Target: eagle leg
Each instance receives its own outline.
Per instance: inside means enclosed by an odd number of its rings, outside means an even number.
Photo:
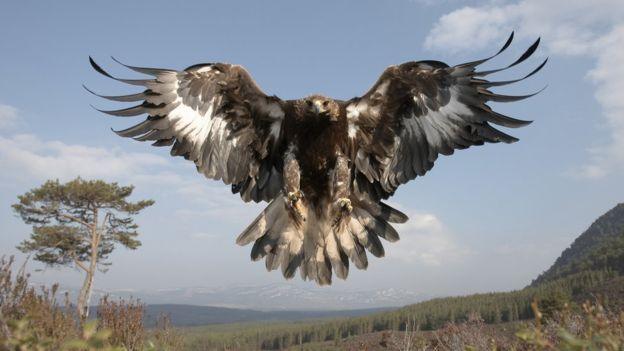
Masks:
[[[286,207],[296,223],[300,224],[302,222],[306,221],[306,218],[304,214],[304,207],[301,200],[304,198],[303,192],[300,189],[295,191],[291,191],[287,192],[287,195],[285,199]]]
[[[283,172],[285,200],[285,204],[289,214],[297,224],[306,221],[305,208],[303,201],[304,195],[300,188],[300,176],[301,172],[299,164],[295,156],[294,147],[290,147],[284,157],[284,167]]]
[[[350,198],[350,190],[349,186],[350,182],[350,175],[351,171],[349,167],[349,160],[339,152],[333,172],[332,182],[333,212],[333,227],[339,227],[347,222],[353,209]]]

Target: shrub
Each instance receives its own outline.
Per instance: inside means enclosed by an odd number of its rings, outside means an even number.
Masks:
[[[137,300],[123,300],[113,301],[106,297],[101,300],[98,307],[98,320],[81,323],[66,294],[63,299],[64,303],[60,304],[57,299],[58,285],[54,285],[50,288],[42,287],[38,289],[29,285],[29,276],[25,271],[25,264],[13,274],[14,257],[0,257],[0,351],[45,351],[50,350],[73,351],[83,350],[114,351],[132,351],[137,350],[156,351],[181,350],[183,341],[182,336],[172,327],[168,316],[160,316],[157,328],[149,336],[154,339],[154,343],[146,341],[148,334],[143,324],[144,305]]]
[[[145,337],[145,329],[143,323],[144,305],[137,300],[130,300],[126,301],[122,300],[112,301],[109,297],[105,296],[100,300],[97,311],[100,329],[105,329],[110,331],[109,341],[114,345],[122,346],[129,350],[142,350]]]
[[[74,315],[70,312],[72,309],[66,294],[64,300],[64,305],[59,305],[57,297],[58,285],[54,285],[50,288],[43,287],[36,289],[28,284],[29,275],[25,271],[25,265],[19,268],[15,277],[12,272],[12,267],[14,263],[14,258],[0,257],[0,339],[5,343],[12,337],[19,341],[20,345],[32,345],[26,349],[37,349],[39,344],[52,349],[58,349],[66,339],[79,337],[80,332]]]
[[[162,313],[158,318],[156,328],[150,333],[150,339],[154,341],[154,349],[161,351],[171,351],[182,350],[184,346],[184,338],[180,332],[172,326],[170,316]]]

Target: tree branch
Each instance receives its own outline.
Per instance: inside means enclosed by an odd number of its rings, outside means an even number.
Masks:
[[[74,259],[74,263],[80,268],[84,270],[86,272],[88,272],[88,268],[74,256],[73,259]]]
[[[91,227],[91,224],[81,220],[79,218],[65,214],[56,212],[57,215],[70,220],[76,222],[85,226],[89,228]]]
[[[88,268],[81,262],[80,262],[76,256],[74,251],[72,251],[68,254],[73,258],[75,265],[84,270],[86,272],[88,272]]]
[[[108,222],[110,219],[112,215],[112,213],[111,212],[107,212],[105,216],[103,221],[102,222],[102,229],[105,230]]]

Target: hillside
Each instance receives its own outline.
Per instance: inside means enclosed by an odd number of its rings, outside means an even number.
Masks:
[[[377,313],[359,317],[310,322],[244,325],[224,329],[200,328],[187,332],[187,345],[189,349],[194,350],[218,348],[227,345],[241,349],[255,349],[259,344],[261,349],[280,349],[294,345],[299,342],[310,343],[334,340],[388,330],[405,330],[408,321],[418,324],[420,330],[435,330],[450,321],[461,322],[468,320],[473,313],[477,313],[486,323],[514,322],[534,318],[529,304],[537,298],[545,312],[572,300],[587,289],[599,287],[614,278],[610,274],[592,271],[577,274],[538,286],[510,292],[491,293],[434,299],[401,308],[393,311]]]
[[[523,289],[515,291],[433,299],[390,311],[352,318],[343,318],[326,321],[265,325],[246,325],[240,328],[204,330],[198,329],[188,333],[187,346],[191,349],[202,349],[233,344],[242,349],[280,349],[299,344],[328,342],[349,338],[357,340],[360,336],[388,330],[405,330],[409,323],[418,325],[420,330],[435,330],[450,322],[464,322],[476,314],[487,324],[511,323],[534,318],[530,303],[537,300],[544,315],[548,315],[566,305],[573,305],[596,296],[604,296],[608,308],[621,308],[624,300],[624,280],[620,274],[624,272],[624,204],[620,204],[599,218],[566,249],[551,268],[538,277],[532,284]]]
[[[270,311],[263,311],[248,309],[177,304],[145,304],[143,319],[147,327],[155,327],[160,316],[167,315],[173,326],[178,327],[204,326],[208,325],[265,322],[281,322],[315,320],[333,318],[356,317],[370,315],[375,313],[394,310],[396,308],[378,308],[343,310],[306,310]],[[90,308],[90,318],[96,319],[98,315],[98,306],[96,305]]]
[[[624,203],[621,203],[600,217],[567,248],[549,269],[536,278],[531,285],[536,286],[546,281],[550,281],[583,271],[608,269],[616,271],[620,274],[624,273]]]
[[[240,309],[206,306],[166,304],[159,304],[157,305],[146,305],[144,318],[147,326],[154,326],[160,314],[164,314],[169,316],[173,325],[178,327],[185,326],[194,326],[212,324],[220,324],[250,322],[263,321],[261,322],[274,321],[288,321],[345,317],[354,317],[373,314],[372,313],[391,310],[388,308],[381,308],[350,310],[320,311],[260,311],[248,309]]]

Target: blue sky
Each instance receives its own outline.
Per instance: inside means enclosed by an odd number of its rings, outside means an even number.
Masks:
[[[136,77],[109,59],[110,54],[129,64],[180,69],[199,62],[223,61],[244,65],[265,91],[288,100],[317,92],[343,99],[364,93],[386,66],[411,60],[434,59],[456,64],[486,56],[496,51],[511,30],[516,30],[518,41],[488,68],[509,64],[540,34],[543,45],[533,59],[494,78],[521,77],[549,55],[549,64],[536,76],[512,87],[497,90],[504,93],[529,93],[549,85],[540,95],[519,103],[493,105],[501,113],[535,121],[532,125],[512,132],[521,142],[511,145],[487,145],[440,158],[430,173],[400,188],[392,203],[411,215],[411,222],[398,228],[403,240],[387,246],[386,258],[372,260],[367,272],[351,270],[349,279],[327,289],[397,287],[430,294],[451,294],[519,288],[547,268],[565,247],[598,216],[624,199],[621,182],[624,169],[624,71],[617,63],[624,60],[624,3],[606,0],[588,4],[578,1],[420,1],[416,0],[291,2],[287,1],[167,2],[3,2],[0,6],[0,162],[1,254],[15,254],[15,246],[30,232],[9,210],[17,195],[49,178],[69,179],[79,176],[136,184],[136,198],[155,198],[156,204],[139,217],[144,245],[136,253],[121,249],[113,255],[113,267],[95,283],[100,289],[153,289],[186,286],[254,285],[283,281],[278,272],[266,273],[263,264],[249,262],[249,247],[237,247],[233,240],[263,206],[244,204],[221,183],[203,179],[187,161],[169,158],[168,151],[117,137],[110,130],[130,125],[127,121],[106,117],[88,106],[114,107],[84,92],[81,83],[104,94],[130,93],[133,89],[103,78],[89,68],[88,55],[119,76]],[[33,273],[36,281],[79,285],[82,276],[74,270],[47,270]],[[308,285],[297,278],[287,284]]]

